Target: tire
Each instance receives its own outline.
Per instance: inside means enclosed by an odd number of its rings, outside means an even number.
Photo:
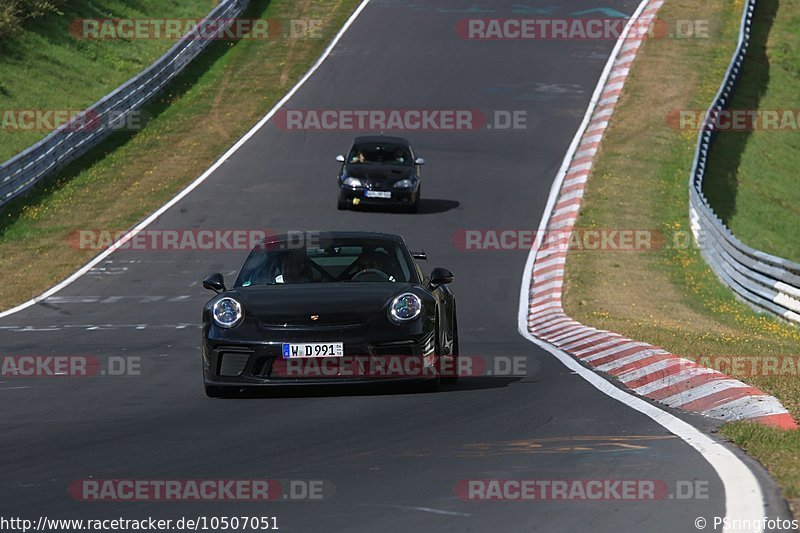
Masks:
[[[430,380],[425,381],[421,386],[421,389],[426,392],[436,392],[439,388],[442,381],[441,376],[437,369],[437,374],[435,378]],[[441,354],[441,349],[439,339],[439,323],[437,317],[435,329],[435,334],[436,338],[434,352],[436,354]]]
[[[452,353],[453,359],[453,366],[455,370],[455,375],[441,378],[442,383],[452,384],[458,382],[459,378],[458,372],[459,366],[459,344],[458,335],[457,314],[454,308],[453,319],[453,349]]]
[[[419,211],[419,205],[421,201],[421,184],[418,189],[416,200],[408,208],[408,212],[412,214],[417,214]]]

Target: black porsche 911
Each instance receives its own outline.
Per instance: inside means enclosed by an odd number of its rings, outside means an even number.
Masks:
[[[442,368],[456,368],[458,355],[458,336],[455,297],[448,286],[454,276],[445,268],[436,268],[426,277],[415,259],[425,259],[424,253],[410,254],[401,236],[363,232],[332,232],[328,233],[304,233],[302,238],[286,234],[269,238],[250,252],[232,288],[226,288],[222,274],[213,274],[203,281],[203,286],[218,293],[203,308],[202,357],[206,393],[212,397],[223,397],[245,388],[272,385],[397,381],[423,381],[434,389],[442,379],[454,382],[457,372],[442,372]]]
[[[421,199],[420,167],[425,164],[424,159],[415,157],[408,140],[400,137],[376,136],[365,136],[356,138],[347,156],[340,155],[335,159],[343,164],[338,176],[339,195],[338,200],[338,210],[360,205],[397,206],[404,208],[410,212],[417,212]]]

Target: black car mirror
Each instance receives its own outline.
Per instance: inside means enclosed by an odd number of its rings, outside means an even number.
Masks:
[[[422,158],[420,157],[415,160],[415,164],[420,166],[425,165],[426,161]]]
[[[213,290],[217,293],[224,292],[226,289],[224,282],[224,276],[220,273],[213,273],[203,280],[203,287],[209,290]]]
[[[430,282],[431,286],[435,287],[451,283],[454,279],[453,274],[448,270],[444,268],[440,267],[433,268],[430,278]]]
[[[345,161],[345,157],[342,155],[337,155],[336,157],[336,161],[342,163],[346,162]]]

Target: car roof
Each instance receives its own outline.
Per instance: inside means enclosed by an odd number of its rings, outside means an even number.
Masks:
[[[268,236],[262,241],[261,245],[266,245],[272,243],[277,243],[296,240],[300,234],[310,234],[315,240],[336,239],[375,239],[386,240],[406,245],[403,239],[400,235],[378,232],[356,231],[297,231],[299,232],[277,234]]]
[[[355,137],[354,144],[366,143],[379,142],[385,142],[401,144],[408,146],[410,146],[408,139],[401,137],[389,136],[375,135],[370,136],[365,136]]]

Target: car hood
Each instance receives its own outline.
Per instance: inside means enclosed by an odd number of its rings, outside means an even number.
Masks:
[[[413,174],[413,167],[389,165],[347,165],[346,170],[346,176],[356,178],[366,185],[371,186],[390,186],[403,179],[409,179]]]
[[[379,314],[384,312],[394,297],[411,289],[414,285],[405,283],[361,282],[344,282],[340,283],[309,283],[261,286],[236,289],[247,313],[255,317],[265,326],[322,326],[331,325],[362,324]],[[318,317],[315,321],[312,315]]]

